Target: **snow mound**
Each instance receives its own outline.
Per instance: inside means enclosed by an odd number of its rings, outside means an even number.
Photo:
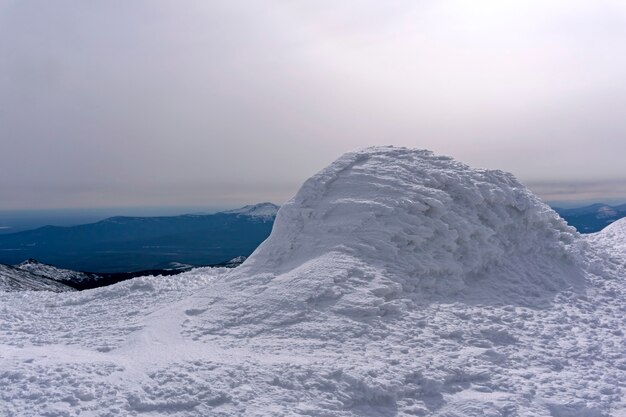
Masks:
[[[612,223],[599,232],[589,235],[589,240],[597,242],[613,248],[615,252],[622,253],[626,256],[626,218],[623,218]]]
[[[599,232],[584,236],[590,244],[597,249],[602,265],[597,267],[602,267],[606,268],[611,266],[615,268],[626,268],[626,217],[612,223]]]
[[[428,151],[386,147],[377,147],[347,154],[307,181],[294,198],[280,209],[271,235],[244,265],[246,274],[270,273],[280,274],[292,271],[322,256],[347,257],[362,261],[388,278],[386,293],[409,294],[448,295],[471,291],[474,286],[493,295],[542,293],[576,285],[572,270],[580,256],[579,235],[552,210],[524,187],[510,174],[500,171],[473,169],[448,157],[437,156]]]
[[[203,338],[213,335],[243,337],[266,334],[283,337],[297,335],[303,338],[345,340],[365,334],[375,334],[374,328],[391,325],[395,320],[414,328],[417,324],[408,315],[433,302],[542,307],[550,305],[558,291],[580,292],[584,287],[585,245],[579,234],[511,175],[500,171],[473,169],[448,157],[435,156],[432,152],[388,147],[377,147],[347,154],[307,181],[294,198],[281,207],[270,236],[227,280],[216,282],[209,293],[198,296],[194,309],[212,307],[186,324],[189,337]]]

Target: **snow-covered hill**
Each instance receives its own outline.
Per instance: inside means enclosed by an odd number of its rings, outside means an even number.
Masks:
[[[499,171],[474,170],[453,160],[422,151],[382,147],[348,154],[307,181],[292,200],[280,209],[270,238],[239,268],[195,271],[174,277],[142,277],[101,289],[72,294],[0,294],[0,414],[14,415],[289,416],[524,416],[583,417],[620,416],[626,414],[625,284],[626,266],[595,241],[584,239],[510,175]]]
[[[79,283],[86,281],[93,280],[95,276],[86,273],[60,268],[50,265],[44,264],[33,259],[29,259],[15,266],[16,268],[33,273],[34,274],[46,277],[53,280],[65,283]]]
[[[622,257],[626,258],[626,218],[615,221],[601,231],[587,236],[588,240],[594,243],[602,246],[608,251],[618,257]]]
[[[32,272],[8,265],[0,264],[0,292],[29,291],[44,291],[63,292],[74,291],[74,289],[68,286],[47,277],[43,275]]]
[[[0,264],[18,264],[31,257],[47,264],[77,271],[88,271],[101,274],[163,269],[174,263],[198,266],[220,264],[238,256],[249,256],[271,232],[277,206],[268,202],[235,210],[231,213],[225,212],[209,214],[189,214],[177,216],[139,217],[114,217],[94,223],[65,227],[47,226],[39,229],[0,235]]]

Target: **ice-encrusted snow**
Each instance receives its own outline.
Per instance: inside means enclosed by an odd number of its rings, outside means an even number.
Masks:
[[[348,154],[306,182],[296,196],[279,210],[271,237],[241,266],[232,270],[208,268],[170,277],[141,277],[108,287],[71,294],[22,293],[0,294],[0,415],[96,416],[137,415],[200,416],[312,416],[528,416],[579,417],[622,416],[626,411],[623,389],[626,379],[624,259],[606,251],[604,243],[581,237],[507,173],[474,169],[428,152],[391,148],[373,148]]]
[[[604,271],[610,270],[610,275],[622,277],[626,276],[624,270],[626,267],[626,218],[618,220],[596,233],[584,235],[585,239],[595,250],[598,260],[596,260],[594,265]]]
[[[226,266],[233,267],[241,265],[247,258],[246,256],[238,256],[234,258],[233,258],[226,263]]]
[[[386,287],[387,298],[398,292],[419,296],[463,294],[480,288],[480,297],[488,290],[492,298],[501,295],[513,295],[519,303],[526,297],[576,285],[576,260],[581,257],[577,233],[511,175],[500,171],[476,170],[446,157],[436,156],[426,151],[408,151],[404,149],[383,148],[371,151],[347,154],[305,183],[297,195],[280,210],[273,233],[246,264],[250,274],[266,272],[277,274],[290,271],[322,256],[337,256],[363,262],[384,274],[383,282],[376,284]]]
[[[225,211],[222,213],[232,214],[236,214],[242,216],[246,216],[266,221],[273,220],[275,217],[280,207],[272,203],[266,202],[252,205],[247,205],[241,208]]]
[[[617,256],[626,257],[626,218],[623,218],[612,223],[599,232],[587,236],[588,240],[594,243],[602,246],[607,250]]]

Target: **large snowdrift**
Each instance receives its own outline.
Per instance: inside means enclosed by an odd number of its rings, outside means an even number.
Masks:
[[[348,154],[306,182],[297,195],[280,209],[271,237],[242,265],[234,270],[202,270],[175,277],[147,277],[77,294],[0,294],[0,415],[159,415],[180,416],[295,415],[336,416],[507,416],[600,417],[625,415],[623,393],[626,370],[623,315],[626,311],[625,266],[593,239],[583,239],[510,175],[499,171],[476,170],[431,152],[392,148],[374,148]]]
[[[473,169],[448,157],[436,156],[427,151],[381,147],[347,154],[307,181],[294,198],[280,209],[271,235],[224,286],[237,288],[236,295],[221,301],[222,313],[239,333],[247,324],[259,331],[273,330],[258,323],[270,326],[290,322],[290,332],[296,323],[324,316],[320,326],[321,336],[328,338],[329,314],[356,320],[397,315],[416,304],[441,300],[537,306],[551,300],[557,290],[579,290],[582,284],[582,252],[584,247],[576,231],[509,174],[499,171]],[[223,315],[215,316],[212,309],[206,315],[213,324],[223,332]]]
[[[319,256],[334,252],[354,257],[381,268],[403,284],[402,292],[432,291],[449,294],[473,285],[472,277],[483,276],[504,267],[507,275],[502,280],[512,280],[511,272],[521,284],[527,279],[528,271],[515,271],[519,260],[529,256],[535,261],[561,266],[563,261],[576,259],[579,249],[575,244],[578,234],[510,174],[500,171],[473,169],[448,157],[436,156],[429,151],[411,150],[388,147],[371,149],[347,154],[307,181],[294,198],[281,208],[272,235],[247,262],[247,272],[262,272],[283,273]],[[552,274],[539,270],[534,272],[542,278],[530,283],[541,288],[568,285]]]

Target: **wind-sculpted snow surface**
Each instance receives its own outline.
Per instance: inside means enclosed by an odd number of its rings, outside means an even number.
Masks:
[[[173,277],[147,277],[77,294],[0,294],[0,414],[68,416],[160,415],[177,416],[503,416],[601,417],[625,415],[626,348],[624,340],[626,306],[625,261],[606,250],[607,241],[582,238],[510,175],[499,171],[476,170],[430,152],[391,148],[374,148],[348,154],[306,182],[296,196],[280,209],[271,237],[241,266],[233,270],[201,270]]]
[[[589,241],[593,243],[601,246],[616,257],[626,258],[626,218],[618,220],[605,228],[602,231],[585,236]]]
[[[246,263],[245,272],[279,274],[290,271],[313,259],[333,253],[360,260],[380,271],[389,281],[390,293],[431,297],[466,294],[480,286],[481,294],[518,296],[517,301],[578,284],[569,267],[576,268],[581,248],[577,241],[578,234],[511,175],[501,171],[475,170],[448,157],[435,156],[430,152],[391,148],[375,148],[370,150],[348,154],[306,182],[297,195],[280,210],[272,235]]]
[[[289,322],[289,333],[297,324],[306,327],[310,336],[328,337],[329,328],[339,325],[335,338],[349,337],[364,319],[402,316],[417,303],[465,301],[487,304],[500,303],[534,306],[546,304],[558,290],[578,290],[582,285],[582,245],[576,232],[509,174],[499,171],[474,170],[447,157],[434,156],[431,152],[391,148],[375,148],[370,150],[348,154],[306,182],[296,196],[281,208],[271,235],[225,285],[237,288],[237,294],[247,293],[246,297],[231,297],[220,302],[214,309],[223,309],[221,315],[208,314],[204,329],[215,328],[224,333],[224,315],[234,334],[277,331],[266,327]],[[358,326],[345,329],[342,320],[359,320]]]

